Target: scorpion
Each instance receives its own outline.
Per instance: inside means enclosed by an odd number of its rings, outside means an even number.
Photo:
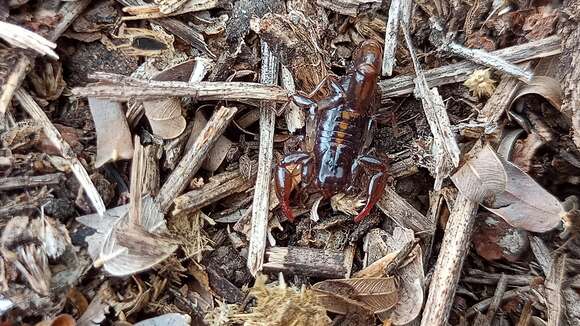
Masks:
[[[357,184],[364,174],[368,183],[366,204],[353,221],[359,222],[368,215],[382,195],[388,179],[388,163],[386,159],[382,159],[369,155],[368,149],[372,135],[374,108],[373,103],[382,61],[382,48],[377,41],[367,40],[354,52],[352,62],[344,76],[340,78],[330,74],[325,76],[310,95],[292,94],[289,99],[299,107],[308,110],[308,119],[314,122],[314,138],[311,152],[303,148],[299,151],[287,154],[275,168],[275,189],[283,213],[291,222],[295,219],[289,204],[291,195],[296,185],[302,188],[308,187],[322,194],[323,199],[328,199],[345,189],[348,195],[360,190]],[[312,98],[327,84],[329,95],[317,101]]]

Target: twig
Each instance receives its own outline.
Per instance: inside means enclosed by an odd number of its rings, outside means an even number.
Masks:
[[[222,134],[236,112],[237,108],[222,107],[215,112],[192,146],[187,151],[177,166],[167,179],[160,190],[156,200],[163,212],[167,212],[173,201],[187,186],[189,182],[201,166],[207,154],[217,140]]]
[[[185,4],[180,8],[172,12],[164,12],[160,6],[155,4],[127,6],[121,10],[133,16],[126,16],[122,17],[122,20],[130,20],[151,19],[162,18],[184,14],[190,12],[194,12],[207,10],[215,8],[219,4],[219,0],[205,0],[201,1],[191,1]]]
[[[280,272],[314,277],[331,278],[344,278],[347,272],[346,263],[346,256],[341,252],[313,248],[293,247],[273,247],[268,249],[266,253],[267,261],[263,265],[264,271],[271,273]]]
[[[245,82],[200,82],[193,84],[187,82],[165,81],[144,81],[119,75],[102,73],[94,75],[100,78],[111,78],[121,82],[118,84],[102,84],[92,85],[84,87],[74,88],[71,92],[77,96],[103,98],[111,98],[115,100],[128,100],[135,97],[142,99],[148,99],[163,98],[169,96],[185,96],[200,100],[257,100],[282,102],[287,101],[288,97],[287,91],[277,86]]]
[[[397,193],[389,186],[387,186],[380,200],[378,201],[377,206],[382,210],[384,214],[395,221],[399,225],[412,230],[420,236],[424,233],[430,234],[434,233],[435,225]]]
[[[421,323],[422,326],[441,325],[445,325],[451,308],[464,259],[467,253],[478,207],[478,203],[472,201],[459,193],[448,220],[439,256],[436,263],[425,306]]]
[[[15,93],[16,98],[24,109],[32,118],[41,124],[47,137],[51,142],[59,151],[62,157],[66,159],[69,164],[72,171],[82,187],[93,206],[99,215],[103,215],[106,209],[103,201],[98,191],[92,182],[88,173],[76,156],[69,144],[64,141],[60,133],[56,128],[42,109],[35,101],[29,93],[20,87]]]
[[[316,0],[317,5],[330,9],[337,12],[341,14],[355,17],[358,16],[361,12],[373,9],[378,9],[381,5],[381,0]]]
[[[477,317],[474,323],[474,326],[490,326],[495,316],[497,310],[501,302],[507,286],[507,277],[503,274],[502,274],[497,284],[495,292],[487,312],[485,315],[481,314]]]
[[[495,51],[490,53],[513,63],[518,63],[555,55],[561,53],[560,42],[560,38],[556,36],[552,36],[544,39],[510,47]],[[444,66],[428,70],[424,72],[425,77],[429,85],[433,87],[454,83],[464,82],[475,70],[482,68],[478,64],[468,61],[464,61],[457,63]],[[381,89],[381,102],[384,104],[388,103],[389,99],[396,96],[400,96],[413,93],[414,87],[414,75],[404,75],[378,82]]]
[[[550,272],[553,267],[553,260],[551,256],[551,252],[542,239],[534,235],[529,235],[530,246],[531,250],[545,275],[548,276]]]
[[[477,120],[484,124],[485,132],[487,134],[493,133],[498,127],[498,122],[511,103],[512,98],[520,84],[519,80],[513,77],[505,76],[500,82],[492,95],[479,113]]]
[[[563,324],[564,315],[566,311],[566,302],[562,294],[563,281],[564,281],[566,273],[566,254],[558,254],[555,258],[545,283],[546,301],[548,310],[548,314],[547,326],[559,326]]]
[[[451,40],[450,36],[444,34],[443,28],[437,20],[433,19],[432,21],[432,41],[437,46],[440,51],[446,51],[474,62],[497,70],[526,81],[530,81],[534,74],[530,71],[519,67],[499,56],[479,49],[475,49],[467,48]]]
[[[494,297],[483,300],[469,308],[466,312],[466,317],[470,318],[478,312],[483,311],[488,308],[493,301]],[[531,287],[529,286],[525,286],[523,287],[519,287],[505,292],[503,296],[502,301],[509,300],[529,291],[530,291]]]
[[[411,7],[412,0],[393,0],[390,4],[389,12],[386,27],[384,47],[383,57],[382,74],[384,76],[391,76],[393,68],[395,64],[395,54],[398,38],[398,32],[400,24],[408,21],[411,13],[412,5]]]
[[[48,185],[56,185],[60,183],[64,180],[64,173],[54,173],[50,174],[35,176],[28,176],[6,177],[0,179],[0,191],[4,191],[17,189],[21,188],[34,187]]]
[[[262,103],[260,110],[260,143],[257,175],[252,208],[251,226],[249,240],[248,257],[247,262],[250,272],[255,276],[262,268],[266,244],[269,214],[269,201],[272,170],[273,154],[273,142],[275,123],[275,104],[270,104]],[[262,68],[260,78],[260,82],[267,85],[275,84],[278,79],[279,61],[270,50],[266,42],[262,41],[261,45],[262,55]]]
[[[430,89],[419,63],[414,49],[412,45],[411,37],[407,28],[403,24],[402,26],[406,42],[413,62],[417,77],[415,80],[416,88],[416,97],[421,99],[423,108],[432,133],[434,138],[433,150],[432,151],[435,158],[435,190],[440,190],[443,179],[447,177],[452,169],[449,162],[456,168],[459,164],[460,151],[456,140],[451,129],[449,119],[442,99],[439,95],[436,88]]]
[[[172,214],[176,215],[190,213],[196,210],[212,204],[224,198],[233,194],[243,192],[249,189],[254,183],[254,179],[249,179],[242,175],[239,170],[237,171],[222,173],[211,178],[209,182],[203,185],[201,188],[190,191],[178,197],[174,200],[175,206]]]

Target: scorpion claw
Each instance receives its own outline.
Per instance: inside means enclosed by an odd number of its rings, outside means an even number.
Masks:
[[[280,204],[282,211],[289,221],[294,221],[294,215],[289,205],[291,193],[294,187],[294,179],[297,175],[294,171],[295,169],[302,170],[302,174],[307,174],[310,170],[308,166],[311,156],[306,153],[300,152],[298,153],[291,154],[285,157],[276,168],[275,173],[275,182],[276,194],[280,201]],[[302,176],[305,177],[309,177],[306,175]]]
[[[375,204],[376,204],[383,194],[387,179],[387,173],[379,172],[372,177],[369,183],[368,192],[368,197],[367,202],[365,206],[362,210],[353,220],[358,223],[368,215],[371,211]]]

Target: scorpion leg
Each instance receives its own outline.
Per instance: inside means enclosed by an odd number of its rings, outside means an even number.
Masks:
[[[294,178],[301,174],[302,174],[302,181],[306,181],[307,184],[310,181],[312,173],[311,165],[312,161],[312,157],[310,154],[303,152],[297,152],[287,156],[277,165],[275,173],[275,181],[276,193],[280,201],[281,209],[290,222],[294,220],[294,216],[289,206],[290,196],[294,186]]]
[[[370,213],[371,210],[382,195],[387,181],[388,175],[387,171],[388,165],[376,158],[371,156],[366,155],[364,156],[359,156],[355,161],[352,168],[352,174],[353,182],[357,180],[360,175],[362,169],[371,176],[368,187],[367,196],[368,196],[367,201],[364,207],[358,215],[354,219],[355,222],[359,222]]]

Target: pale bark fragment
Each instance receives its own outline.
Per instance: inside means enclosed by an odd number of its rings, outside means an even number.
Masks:
[[[479,205],[459,193],[448,220],[439,256],[436,263],[431,282],[421,322],[421,326],[444,325],[447,321],[452,305],[464,260],[468,252],[470,240],[474,225],[476,213]]]
[[[131,137],[131,133],[121,103],[104,99],[88,98],[89,106],[94,123],[97,136],[97,153],[94,167],[98,168],[106,163],[121,160],[127,160],[133,158],[133,145]]]
[[[383,55],[382,76],[391,76],[395,63],[395,52],[398,41],[398,33],[400,24],[408,21],[410,17],[412,0],[392,0],[390,4],[389,12],[386,24],[385,38]]]
[[[99,73],[92,76],[103,80],[103,78],[115,80],[118,84],[99,84],[76,88],[72,90],[73,95],[80,96],[102,98],[111,98],[119,101],[128,100],[134,97],[139,97],[143,99],[156,99],[171,96],[176,96],[191,97],[198,100],[254,100],[284,102],[288,100],[288,95],[287,91],[277,86],[246,82],[202,82],[191,84],[189,82],[145,81],[114,74]]]
[[[200,134],[193,145],[188,149],[179,163],[167,179],[160,190],[156,200],[163,212],[167,212],[173,201],[187,186],[191,179],[200,168],[208,153],[211,148],[222,134],[236,112],[237,108],[222,107],[216,111]]]
[[[377,202],[377,206],[382,210],[384,214],[395,221],[399,225],[412,230],[420,236],[431,234],[435,231],[435,224],[422,214],[397,193],[391,187],[387,186],[380,200]]]
[[[275,123],[275,104],[270,104],[262,103],[260,110],[260,142],[258,168],[252,208],[251,228],[249,237],[250,241],[248,251],[247,266],[254,277],[262,268],[266,244],[270,211],[269,206],[270,189],[272,174],[273,152],[273,143]],[[278,80],[279,61],[271,51],[266,43],[263,40],[261,44],[262,56],[262,66],[260,78],[261,83],[269,85],[275,84]]]

